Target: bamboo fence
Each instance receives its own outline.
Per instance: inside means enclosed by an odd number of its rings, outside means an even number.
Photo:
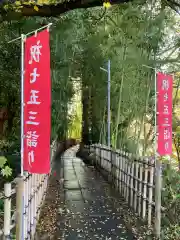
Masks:
[[[115,150],[106,146],[106,145],[97,144],[89,146],[90,153],[95,153],[96,158],[95,161],[95,165],[99,168],[101,172],[105,173],[127,202],[133,209],[143,220],[147,221],[149,227],[151,227],[154,218],[155,208],[155,163],[153,157],[147,158],[138,158],[130,153],[125,152],[120,150]]]
[[[12,182],[4,184],[4,191],[0,197],[4,202],[4,220],[3,227],[0,231],[0,239],[10,239],[23,240],[28,239],[26,240],[33,239],[35,233],[37,224],[39,217],[40,211],[45,198],[48,182],[49,174],[26,174],[22,177],[17,178]],[[54,153],[56,149],[55,142],[52,143],[51,150],[51,160],[53,159]],[[16,208],[14,212],[12,208],[12,199],[15,199],[16,203]]]

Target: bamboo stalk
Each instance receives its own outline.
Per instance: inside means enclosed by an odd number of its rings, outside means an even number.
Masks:
[[[28,185],[29,181],[28,174],[26,171],[24,174],[25,179],[24,180],[24,226],[23,224],[24,228],[24,239],[25,239],[29,236],[27,235],[28,233],[28,229],[27,231],[28,227],[28,204],[29,200],[28,189]]]
[[[31,176],[31,194],[32,198],[31,203],[31,215],[30,213],[31,221],[31,226],[34,226],[34,219],[35,209],[34,211],[35,207],[35,198],[34,194],[35,190],[35,178],[33,173]]]
[[[120,168],[119,175],[120,189],[119,190],[122,195],[123,189],[123,171],[122,173],[123,167],[123,162],[122,153],[121,150],[119,155],[120,159]]]
[[[119,166],[120,168],[119,163],[119,157],[117,153],[115,153],[115,157],[116,171],[116,186],[118,190],[119,188],[119,178],[118,180],[119,176]]]
[[[149,179],[149,190],[148,205],[148,224],[149,228],[151,226],[152,212],[152,204],[153,188],[154,172],[154,166],[150,166],[149,169],[150,167],[149,176],[150,174]]]
[[[157,159],[156,164],[155,182],[155,233],[157,238],[160,239],[161,235],[161,199],[162,183],[162,164],[160,159]]]
[[[140,179],[139,184],[139,191],[140,195],[138,201],[138,212],[139,216],[141,216],[142,202],[142,194],[143,196],[142,191],[142,187],[143,173],[143,168],[142,164],[140,164],[139,171],[140,172],[139,177],[139,181]]]
[[[4,240],[9,238],[10,234],[11,224],[11,183],[5,183],[4,186],[4,192],[5,196],[4,205]]]
[[[115,138],[114,142],[115,148],[117,148],[117,144],[118,132],[118,128],[120,119],[120,115],[121,103],[122,94],[124,79],[124,68],[123,66],[121,78],[121,82],[119,92],[119,98],[118,105],[117,118],[115,132]],[[126,57],[126,45],[125,45],[123,54],[122,61],[124,61]]]
[[[126,160],[124,156],[125,154],[124,150],[123,152],[123,162],[122,160],[123,165],[121,166],[123,166],[122,171],[123,169],[123,180],[122,178],[123,185],[123,189],[122,194],[125,198],[126,181],[126,173],[125,175],[126,169],[125,170],[126,166]]]
[[[138,162],[135,162],[135,186],[134,201],[134,208],[135,212],[137,208],[138,192],[138,181],[137,180],[138,178],[139,164]]]
[[[130,187],[130,175],[131,171],[129,159],[131,156],[132,155],[127,153],[127,158],[128,156],[127,161],[127,183],[126,187],[127,185],[126,194],[126,201],[129,202]]]
[[[29,204],[28,209],[28,216],[27,227],[27,231],[30,232],[31,226],[31,209],[32,201],[27,201],[29,202],[28,206]],[[32,180],[32,178],[30,175],[29,179],[28,190],[28,196],[31,196]]]
[[[16,239],[19,240],[23,239],[22,233],[23,231],[23,212],[24,214],[23,209],[24,209],[23,206],[23,191],[24,187],[23,178],[19,178],[17,182],[16,189]]]
[[[125,165],[124,172],[125,170],[124,184],[125,182],[124,187],[124,196],[126,200],[127,195],[127,191],[128,185],[127,186],[128,178],[128,174],[127,176],[128,171],[128,167],[127,158],[128,154],[126,152],[125,154],[124,161]]]
[[[142,218],[145,219],[146,215],[147,203],[146,205],[147,191],[147,187],[148,173],[147,162],[148,164],[148,159],[145,158],[144,161],[144,181],[143,196],[143,201],[142,214]]]
[[[148,89],[147,94],[145,106],[145,109],[143,118],[144,128],[144,138],[143,151],[143,155],[145,155],[146,151],[146,146],[147,148],[146,144],[146,140],[145,142],[146,137],[146,133],[145,120],[145,114],[147,113],[148,109],[149,98],[151,89],[151,78],[148,85],[147,83],[147,91]]]
[[[133,207],[134,193],[133,189],[134,187],[134,178],[132,176],[134,176],[134,164],[135,166],[134,161],[132,158],[131,170],[131,193],[130,202],[130,206]]]

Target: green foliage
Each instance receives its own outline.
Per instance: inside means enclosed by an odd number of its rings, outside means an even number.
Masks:
[[[171,240],[171,239],[175,240],[179,240],[180,232],[180,225],[178,224],[175,225],[171,224],[165,228],[162,233],[162,239],[165,240]]]
[[[75,105],[74,111],[71,116],[72,116],[69,125],[68,129],[69,131],[68,137],[70,138],[81,139],[81,134],[82,128],[81,130],[82,124],[81,125],[82,119],[81,121],[82,117],[82,107],[80,102],[78,100],[77,105]]]
[[[5,166],[1,171],[2,176],[4,177],[8,177],[12,175],[12,170],[9,166]]]
[[[78,137],[83,133],[91,134],[91,140],[95,142],[101,141],[105,144],[107,136],[106,128],[107,122],[107,73],[100,70],[100,66],[106,68],[107,59],[111,59],[111,130],[113,147],[122,148],[139,155],[151,154],[153,144],[154,114],[154,70],[144,67],[145,64],[151,67],[156,66],[157,70],[163,69],[178,70],[178,64],[177,55],[173,56],[178,48],[177,20],[172,13],[162,8],[158,1],[151,1],[142,6],[135,3],[113,7],[108,11],[102,13],[102,9],[79,10],[75,12],[70,12],[58,19],[30,18],[14,22],[1,23],[0,42],[0,107],[7,108],[10,119],[5,122],[3,137],[3,151],[20,152],[20,41],[9,45],[7,41],[19,36],[23,32],[31,31],[50,21],[56,26],[52,29],[51,36],[52,95],[52,138],[64,139],[68,133],[70,137]],[[165,235],[174,234],[170,239],[175,239],[178,232],[179,218],[180,214],[179,209],[179,174],[172,169],[166,169],[164,173],[164,181],[163,204],[167,209],[163,221]],[[13,162],[20,162],[20,157],[7,155],[8,167],[4,159],[1,163],[3,167],[1,174],[9,176],[13,173],[9,168]],[[84,106],[80,104],[81,99],[74,100],[74,96],[81,93]],[[177,131],[174,138],[179,150],[179,136]],[[174,130],[178,125],[178,115],[174,121]],[[169,50],[168,42],[174,51],[173,55]],[[79,89],[75,88],[74,78],[78,83]],[[75,109],[70,113],[70,108]]]
[[[7,160],[4,156],[0,156],[0,168],[4,168],[3,167],[7,161]]]
[[[162,239],[179,239],[180,233],[180,227],[179,229],[180,221],[180,174],[170,166],[168,164],[164,171],[163,178],[163,186],[164,190],[162,193],[162,204],[165,208],[162,221],[163,225],[163,232],[164,238]]]
[[[0,156],[0,161],[1,175],[6,178],[10,177],[12,174],[12,170],[9,166],[5,166],[6,162],[7,164],[7,160],[4,156]]]

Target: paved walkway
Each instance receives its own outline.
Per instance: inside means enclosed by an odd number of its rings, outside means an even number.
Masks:
[[[124,222],[121,217],[120,210],[120,199],[111,187],[93,167],[88,167],[83,163],[81,159],[76,158],[74,150],[68,150],[64,155],[60,165],[56,165],[56,170],[60,169],[60,179],[64,182],[61,184],[60,195],[62,200],[60,205],[58,217],[58,229],[54,239],[76,240],[80,239],[87,240],[93,240],[97,239],[108,240],[113,240],[117,239],[120,240],[127,239],[129,240],[134,239],[131,232],[126,229]]]

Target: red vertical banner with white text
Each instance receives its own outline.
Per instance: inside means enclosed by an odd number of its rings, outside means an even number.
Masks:
[[[50,54],[49,37],[49,33],[48,29],[46,29],[30,37],[26,38],[25,42],[24,65],[25,69],[24,78],[24,142],[24,159],[23,166],[24,170],[30,173],[47,174],[50,172],[50,140],[51,118],[51,87],[50,64]]]
[[[173,79],[171,75],[164,74],[159,72],[158,74],[157,72],[157,93],[158,91],[157,98],[157,120],[158,128],[157,126],[158,132],[158,145],[157,149],[160,156],[167,155],[171,155],[172,153],[172,99],[173,83]]]

